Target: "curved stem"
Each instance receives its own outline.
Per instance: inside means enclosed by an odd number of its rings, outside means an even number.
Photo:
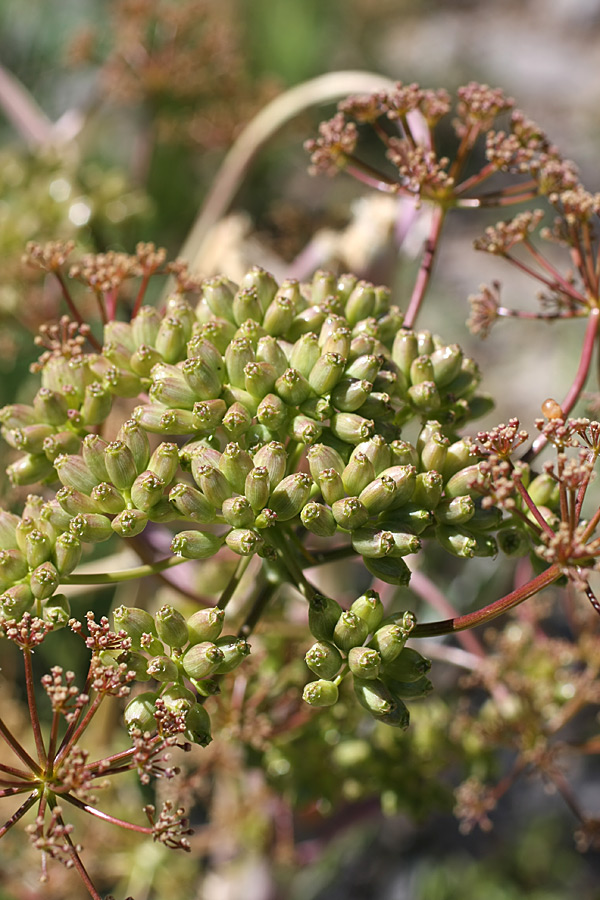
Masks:
[[[562,573],[558,565],[554,564],[545,571],[524,585],[484,608],[471,613],[445,620],[420,624],[411,631],[410,638],[429,637],[453,633],[484,624],[513,608],[558,580]]]
[[[446,211],[442,206],[436,206],[433,213],[430,233],[425,246],[422,260],[408,308],[404,320],[404,327],[412,328],[415,322],[427,289],[431,275]]]
[[[568,416],[578,399],[587,379],[593,355],[594,347],[597,335],[600,316],[600,310],[595,306],[590,313],[584,339],[579,366],[573,382],[561,406],[564,419]],[[541,434],[533,443],[529,451],[524,455],[523,460],[529,462],[536,457],[547,443],[546,435]]]
[[[72,585],[112,584],[154,575],[165,570],[193,560],[185,558],[173,556],[157,562],[115,572],[103,573],[92,573],[81,575],[74,574],[63,578],[62,583]]]

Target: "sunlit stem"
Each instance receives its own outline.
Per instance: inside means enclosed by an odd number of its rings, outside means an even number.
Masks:
[[[430,234],[425,245],[423,256],[413,291],[405,317],[403,325],[407,328],[412,328],[416,320],[429,283],[445,217],[445,209],[439,205],[434,208],[432,217]]]
[[[61,583],[70,585],[103,584],[111,584],[133,580],[153,575],[164,570],[192,561],[186,558],[173,556],[157,562],[115,572],[99,573],[74,574],[63,578]]]

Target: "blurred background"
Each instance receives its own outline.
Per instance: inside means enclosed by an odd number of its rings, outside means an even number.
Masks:
[[[74,238],[80,250],[133,252],[137,241],[151,241],[178,255],[228,151],[253,116],[285,90],[328,72],[357,69],[449,91],[473,79],[501,87],[577,163],[588,190],[600,191],[598,160],[600,141],[600,0],[454,0],[252,0],[0,0],[0,403],[28,400],[34,390],[28,366],[37,355],[30,334],[61,310],[55,288],[20,260],[27,242]],[[255,673],[265,659],[272,693],[256,700],[257,718],[244,729],[235,724],[235,708],[221,710],[223,734],[188,771],[181,793],[192,797],[197,835],[191,856],[183,858],[93,825],[84,844],[105,847],[93,873],[106,890],[141,900],[173,896],[211,900],[368,900],[559,900],[600,898],[598,854],[577,852],[572,814],[535,778],[522,780],[501,803],[491,831],[462,835],[452,814],[452,788],[465,774],[501,772],[508,759],[470,745],[461,731],[455,677],[439,671],[448,694],[424,702],[408,735],[366,733],[341,704],[335,721],[320,719],[298,731],[272,727],[302,664],[303,633],[259,637]],[[234,279],[255,262],[283,277],[287,272],[309,276],[314,268],[358,269],[362,276],[394,286],[402,307],[410,294],[424,232],[419,223],[400,253],[394,243],[395,201],[374,196],[348,178],[310,178],[303,143],[336,107],[331,103],[304,110],[269,136],[236,184],[195,265],[203,275],[222,271]],[[467,332],[468,296],[495,277],[501,281],[506,305],[536,309],[535,287],[493,258],[472,251],[472,240],[499,217],[492,212],[488,218],[456,213],[447,232],[421,325],[440,332],[482,363],[485,389],[499,397],[492,423],[517,414],[528,428],[546,396],[561,397],[577,366],[583,324],[555,328],[507,321],[485,344]],[[0,900],[81,896],[70,875],[55,865],[50,884],[41,888],[30,857],[13,834],[0,845]],[[483,594],[500,583],[483,562],[465,577],[458,563],[443,561],[453,596]],[[24,715],[10,682],[18,675],[10,658],[4,668],[0,703],[17,723]],[[576,776],[588,807],[598,807],[597,765],[580,763]],[[124,810],[136,804],[139,788],[131,784],[114,799]],[[98,609],[136,599],[101,595]],[[207,590],[219,591],[219,573],[206,572]],[[3,503],[15,499],[5,484]]]

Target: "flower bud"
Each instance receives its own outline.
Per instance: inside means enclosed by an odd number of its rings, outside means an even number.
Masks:
[[[207,532],[195,531],[183,531],[176,535],[171,542],[171,551],[177,555],[189,559],[204,559],[213,556],[220,548],[224,542],[224,538]]]
[[[321,679],[308,683],[305,687],[303,693],[303,700],[310,705],[316,707],[326,707],[334,705],[337,701],[339,696],[339,689],[332,681]]]
[[[334,631],[335,626],[342,613],[340,605],[333,599],[321,594],[315,594],[309,601],[309,609],[308,618],[309,628],[313,636],[320,641],[331,641]]]
[[[188,711],[186,717],[186,728],[183,734],[184,738],[203,747],[207,746],[212,741],[210,717],[204,706],[196,702]]]
[[[368,627],[365,621],[354,613],[348,611],[341,614],[335,625],[333,633],[333,641],[342,650],[347,651],[363,643],[368,634]]]
[[[220,675],[226,674],[232,671],[239,666],[250,652],[250,646],[246,640],[235,635],[224,635],[217,639],[215,643],[222,653],[224,658],[217,666],[215,670],[215,674]]]
[[[81,540],[85,542],[101,542],[109,539],[113,533],[111,522],[112,521],[102,514],[81,514],[74,517],[71,521],[69,527],[71,533],[75,535]]]
[[[275,391],[284,402],[292,406],[300,406],[310,395],[312,390],[308,381],[296,368],[288,368],[283,374],[276,379],[274,386]]]
[[[269,507],[277,516],[280,521],[287,521],[299,514],[309,498],[312,484],[310,477],[303,473],[295,473],[282,479],[272,492],[269,499]]]
[[[118,514],[112,521],[111,524],[113,531],[122,537],[134,537],[141,533],[144,529],[148,522],[148,513],[139,509],[126,509]]]
[[[350,671],[355,677],[364,680],[371,680],[376,679],[379,675],[381,664],[381,657],[377,650],[372,648],[356,646],[350,649],[348,656],[348,663]]]
[[[300,517],[303,525],[308,531],[321,537],[330,537],[337,531],[337,525],[332,512],[328,507],[314,501],[310,501],[304,507],[301,512]]]
[[[346,443],[357,444],[371,437],[374,431],[374,422],[354,413],[336,413],[331,417],[330,424],[331,430],[335,436]]]
[[[157,693],[153,692],[145,692],[138,695],[131,700],[126,707],[123,715],[125,723],[130,732],[136,728],[142,732],[153,732],[156,728],[156,721],[155,716]]]
[[[327,641],[319,641],[312,646],[307,652],[305,656],[305,661],[310,670],[322,679],[329,680],[333,679],[336,675],[341,667],[343,660],[341,654],[335,645]]]
[[[30,589],[34,597],[39,600],[43,600],[51,597],[59,585],[60,581],[59,575],[53,564],[49,562],[45,562],[37,567],[31,574],[30,579]]]
[[[186,622],[189,643],[193,645],[204,642],[213,642],[217,640],[221,633],[224,621],[225,612],[217,606],[212,608],[204,608],[197,611],[188,618]]]
[[[225,659],[224,653],[215,643],[208,641],[203,641],[192,646],[186,651],[182,659],[183,668],[188,676],[196,679],[200,679],[212,674]]]
[[[402,682],[415,682],[428,673],[431,667],[431,661],[423,656],[413,648],[408,647],[404,647],[401,653],[394,659],[387,662],[384,667],[384,679],[390,678]]]

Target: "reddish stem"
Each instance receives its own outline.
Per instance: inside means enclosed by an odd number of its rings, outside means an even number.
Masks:
[[[131,315],[132,320],[137,315],[144,299],[147,288],[151,275],[151,273],[145,272],[140,287],[138,291]]]
[[[543,517],[540,511],[522,483],[518,474],[513,473],[513,480],[516,488],[523,501],[526,505],[540,526],[542,530],[546,532],[549,536],[553,537],[555,533]]]
[[[22,762],[26,765],[37,775],[42,775],[42,769],[25,750],[18,741],[12,734],[1,718],[0,720],[0,733]]]
[[[85,731],[103,699],[104,694],[97,694],[84,716],[72,733],[68,738],[66,736],[56,756],[54,764],[56,768],[64,759],[81,734]]]
[[[39,762],[42,767],[46,764],[47,758],[41,730],[35,697],[35,691],[30,647],[25,647],[23,650],[27,698],[33,733]]]
[[[30,796],[4,824],[5,825],[0,826],[0,838],[18,821],[23,817],[30,808],[34,805],[38,798],[37,791],[34,791]]]
[[[77,798],[71,795],[66,794],[60,798],[65,800],[80,809],[107,822],[125,828],[123,829],[132,830],[143,834],[152,835],[154,830],[150,827],[137,825],[120,819],[84,803]]]
[[[422,260],[408,308],[404,320],[404,327],[412,328],[419,312],[430,278],[445,216],[445,210],[440,206],[436,206],[433,213],[430,233],[426,243]]]
[[[568,416],[578,399],[587,379],[592,359],[595,342],[598,330],[600,311],[596,306],[590,312],[585,334],[579,366],[573,382],[561,406],[564,419]],[[529,462],[536,457],[547,443],[547,437],[542,433],[533,443],[531,449],[524,455],[524,461]]]
[[[411,638],[428,637],[453,633],[488,622],[534,595],[558,580],[562,574],[558,564],[554,564],[545,571],[524,585],[484,608],[468,614],[445,620],[417,625],[411,633]]]

